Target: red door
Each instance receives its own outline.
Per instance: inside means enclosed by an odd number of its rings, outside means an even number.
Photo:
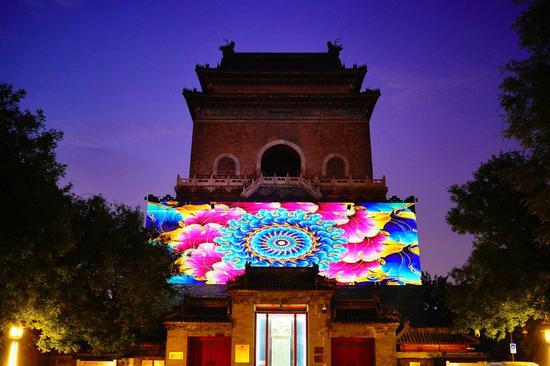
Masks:
[[[231,362],[231,337],[190,337],[189,340],[189,355],[188,353],[189,366],[230,366]]]
[[[331,366],[374,366],[374,340],[367,338],[332,338],[331,345]]]

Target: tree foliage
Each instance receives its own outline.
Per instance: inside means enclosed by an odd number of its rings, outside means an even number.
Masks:
[[[463,267],[453,270],[451,274],[455,283],[450,298],[450,305],[455,315],[455,325],[462,329],[483,329],[488,337],[500,338],[517,327],[524,327],[530,320],[539,319],[550,312],[550,195],[550,2],[543,0],[530,0],[514,25],[520,40],[520,44],[528,53],[528,57],[521,61],[512,60],[504,69],[504,78],[500,86],[500,102],[503,109],[505,126],[504,135],[519,142],[521,150],[501,154],[493,157],[476,171],[472,180],[462,185],[455,185],[450,188],[451,199],[456,205],[448,212],[447,219],[455,232],[474,235],[472,253]]]
[[[451,285],[448,280],[448,276],[431,275],[426,272],[422,272],[422,285],[424,302],[423,306],[425,315],[426,326],[448,326],[452,325],[452,314],[447,305],[447,300],[449,289]]]
[[[57,263],[74,245],[70,237],[67,197],[67,189],[60,189],[57,184],[64,173],[65,167],[56,162],[55,150],[57,143],[62,137],[61,132],[44,128],[44,115],[40,110],[33,113],[27,110],[23,111],[19,110],[19,103],[26,93],[22,90],[13,91],[10,85],[0,83],[0,165],[0,183],[3,194],[3,208],[1,212],[2,229],[0,233],[0,325],[3,329],[14,320],[15,311],[28,301],[30,297],[38,297],[48,293],[50,284],[67,275],[63,273],[51,271],[50,268],[57,268]]]
[[[165,247],[148,244],[143,227],[143,217],[139,211],[123,205],[110,205],[102,198],[98,196],[86,200],[76,197],[71,198],[71,225],[73,238],[77,246],[63,257],[61,265],[64,271],[70,273],[69,277],[56,282],[56,287],[45,308],[39,304],[29,303],[29,315],[39,307],[47,315],[43,322],[27,321],[36,317],[22,316],[29,326],[42,330],[38,345],[42,349],[75,350],[83,343],[97,352],[121,353],[136,343],[139,337],[158,333],[169,292],[166,280],[169,275],[172,260]]]
[[[450,299],[450,305],[455,315],[455,325],[460,329],[484,329],[487,336],[501,338],[517,326],[524,326],[529,319],[542,317],[544,313],[550,309],[550,269],[548,265],[550,258],[550,247],[535,244],[535,231],[541,224],[538,217],[525,208],[522,194],[515,189],[508,179],[508,172],[523,168],[526,158],[519,152],[510,152],[494,157],[475,172],[474,179],[460,186],[456,185],[450,188],[451,199],[457,205],[448,212],[447,220],[455,231],[461,233],[469,233],[474,235],[473,250],[465,265],[461,268],[453,270],[451,274],[456,284],[453,288]]]
[[[143,336],[157,333],[170,291],[166,281],[170,273],[172,259],[166,248],[149,244],[140,211],[123,205],[111,205],[99,196],[84,199],[71,194],[68,187],[59,188],[59,179],[64,175],[64,166],[56,162],[55,148],[62,135],[59,131],[44,129],[44,116],[42,112],[21,111],[18,107],[25,91],[14,91],[9,85],[1,84],[0,89],[0,130],[2,173],[1,183],[5,192],[2,220],[5,228],[0,233],[0,326],[4,328],[15,321],[38,331],[37,344],[41,350],[74,351],[84,346],[95,352],[123,353]]]
[[[528,7],[518,18],[513,27],[518,33],[521,46],[529,53],[529,57],[521,61],[514,60],[508,63],[504,69],[505,76],[500,86],[501,91],[500,102],[505,113],[504,118],[506,125],[504,132],[506,137],[513,139],[519,142],[527,159],[523,167],[509,176],[510,181],[514,184],[514,188],[523,193],[523,201],[527,208],[544,224],[536,230],[536,241],[550,246],[550,183],[550,21],[550,2],[546,0],[533,0],[528,2]]]

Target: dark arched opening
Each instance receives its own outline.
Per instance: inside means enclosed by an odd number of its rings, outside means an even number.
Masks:
[[[329,159],[326,165],[326,176],[329,177],[340,178],[344,178],[345,176],[345,164],[344,160],[338,157],[331,157],[333,158]]]
[[[236,173],[236,166],[235,162],[232,158],[228,157],[223,157],[218,161],[217,166],[217,175],[235,175]]]
[[[281,145],[276,145],[269,148],[263,153],[261,161],[261,171],[264,176],[286,176],[287,174],[290,176],[299,176],[301,169],[301,161],[298,152],[292,148],[286,145],[280,144]]]

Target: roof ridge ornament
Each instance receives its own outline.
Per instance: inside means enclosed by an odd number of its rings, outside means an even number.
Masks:
[[[337,56],[339,56],[340,51],[344,50],[343,49],[343,45],[341,44],[341,40],[342,39],[338,38],[334,41],[334,43],[330,41],[327,42],[328,52],[329,54],[333,54]]]
[[[230,42],[226,39],[223,40],[227,43],[226,44],[219,47],[219,48],[222,52],[224,57],[225,56],[230,54],[234,54],[234,52],[235,42],[233,41]]]

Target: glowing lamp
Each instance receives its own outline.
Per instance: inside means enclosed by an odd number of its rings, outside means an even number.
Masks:
[[[542,332],[544,332],[544,336],[546,343],[549,343],[550,345],[550,329],[547,329]]]
[[[22,338],[23,332],[23,328],[19,326],[12,326],[9,331],[9,338],[15,340],[19,340]]]
[[[8,360],[7,366],[17,366],[18,356],[19,342],[22,338],[23,334],[23,328],[19,326],[13,326],[9,329],[8,336],[12,341],[10,347],[9,355]]]

